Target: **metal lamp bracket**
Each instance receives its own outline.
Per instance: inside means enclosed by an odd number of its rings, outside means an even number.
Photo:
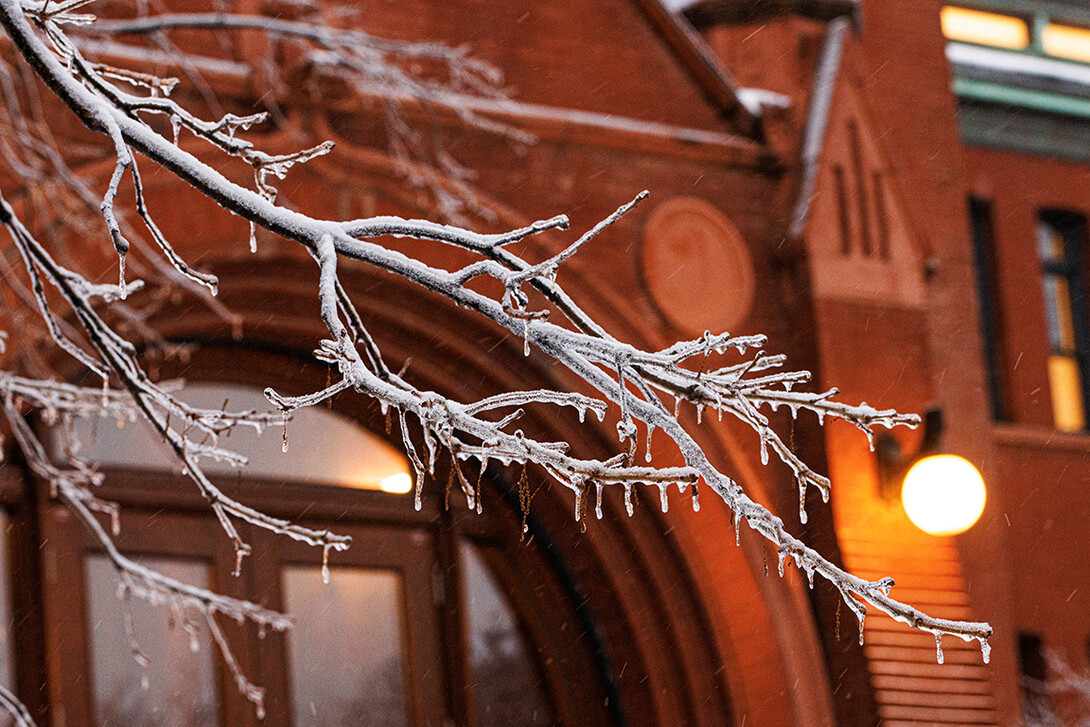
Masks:
[[[940,443],[944,426],[942,411],[940,407],[930,407],[924,412],[922,424],[922,439],[918,450],[911,454],[904,453],[898,440],[890,433],[881,433],[875,437],[875,456],[877,461],[879,494],[881,498],[890,503],[899,501],[904,477],[913,464],[918,460],[941,451]]]

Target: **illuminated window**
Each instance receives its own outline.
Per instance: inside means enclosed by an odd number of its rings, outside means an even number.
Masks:
[[[1021,18],[951,6],[945,6],[941,12],[941,25],[944,36],[950,40],[1018,50],[1025,49],[1029,44],[1030,37],[1027,23]]]
[[[1079,266],[1081,241],[1085,235],[1085,221],[1080,217],[1065,213],[1046,212],[1040,215],[1037,232],[1037,246],[1042,265],[1042,286],[1050,349],[1048,372],[1055,426],[1062,431],[1079,431],[1086,428],[1086,396],[1085,373],[1087,329],[1085,310],[1086,303]]]
[[[260,433],[248,427],[239,427],[222,441],[223,446],[248,458],[245,474],[249,477],[299,481],[404,494],[412,490],[413,484],[408,461],[402,453],[345,417],[321,407],[307,407],[294,412],[285,430],[291,456],[284,452],[284,430],[277,426]],[[81,455],[90,460],[109,465],[170,471],[179,466],[161,443],[161,439],[143,419],[132,422],[104,423],[94,418],[80,418],[75,421],[75,433],[81,445]],[[192,382],[178,393],[178,398],[193,406],[218,409],[226,405],[233,410],[273,411],[261,389],[222,383]],[[207,459],[201,462],[206,474],[235,476],[238,472],[230,463]],[[54,431],[59,438],[63,433],[58,429]]]
[[[1045,53],[1054,56],[1084,62],[1090,62],[1090,29],[1078,27],[1048,23],[1041,32],[1041,42]]]

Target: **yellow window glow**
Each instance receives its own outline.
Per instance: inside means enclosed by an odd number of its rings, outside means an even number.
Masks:
[[[1074,357],[1065,355],[1050,355],[1048,362],[1048,372],[1054,420],[1057,429],[1063,431],[1081,431],[1086,427],[1082,388],[1078,364]]]
[[[962,532],[972,526],[983,512],[986,496],[984,482],[978,470],[964,458],[954,455],[945,454],[926,457],[915,463],[906,475],[902,491],[902,501],[906,512],[911,521],[923,531],[936,535],[951,535]]]
[[[1084,62],[1090,62],[1090,29],[1049,23],[1044,29],[1041,34],[1042,45],[1046,53],[1053,56]]]
[[[1026,48],[1029,43],[1029,30],[1025,21],[1016,17],[945,5],[941,11],[940,18],[943,35],[948,39],[998,47],[1020,50]]]

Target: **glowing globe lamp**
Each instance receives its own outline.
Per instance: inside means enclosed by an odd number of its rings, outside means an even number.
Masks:
[[[981,474],[970,462],[956,455],[942,454],[922,458],[913,465],[905,477],[902,492],[903,505],[910,520],[923,531],[936,535],[952,535],[965,531],[975,523],[983,511],[986,498],[985,486]]]

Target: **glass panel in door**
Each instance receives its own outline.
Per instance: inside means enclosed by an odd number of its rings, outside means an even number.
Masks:
[[[90,639],[95,724],[101,727],[120,725],[140,725],[144,727],[213,727],[220,724],[220,705],[214,660],[216,656],[209,631],[201,615],[196,613],[183,614],[189,626],[183,629],[182,614],[173,612],[169,605],[151,605],[138,598],[131,599],[132,631],[140,650],[148,662],[143,668],[134,657],[125,623],[125,609],[118,595],[118,581],[114,567],[105,555],[91,553],[85,560],[88,595],[88,628]],[[209,587],[209,567],[206,563],[170,558],[143,558],[140,562],[166,576],[199,587]]]
[[[536,727],[552,724],[544,695],[544,685],[514,611],[499,584],[494,578],[476,546],[463,541],[459,549],[467,604],[469,657],[475,698],[477,727]]]
[[[7,531],[8,519],[6,512],[0,511],[0,684],[10,692],[15,692],[12,634],[13,624],[10,610],[8,585],[6,579],[9,572],[8,565],[7,540],[3,535]],[[0,727],[9,727],[15,723],[13,717],[4,710],[0,710]]]
[[[294,727],[405,727],[408,723],[405,688],[405,668],[403,583],[396,571],[351,567],[331,567],[329,582],[324,583],[320,566],[286,566],[281,573],[286,609],[296,620],[288,635],[293,721]]]

